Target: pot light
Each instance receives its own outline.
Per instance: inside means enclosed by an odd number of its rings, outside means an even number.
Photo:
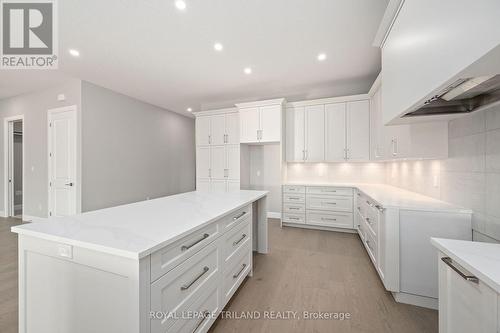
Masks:
[[[181,11],[184,11],[186,8],[186,2],[182,0],[176,0],[175,3],[176,8]]]
[[[324,61],[327,57],[325,53],[320,53],[317,57],[318,61]]]
[[[252,73],[252,69],[250,67],[246,67],[245,69],[244,67],[244,73],[248,75]]]
[[[70,56],[71,55],[75,57],[79,57],[80,56],[80,52],[78,50],[74,49],[69,49]]]
[[[192,108],[190,106],[188,109],[187,107],[187,112],[192,112]]]
[[[217,42],[217,43],[214,44],[214,49],[217,51],[221,51],[223,50],[223,46],[222,44]]]

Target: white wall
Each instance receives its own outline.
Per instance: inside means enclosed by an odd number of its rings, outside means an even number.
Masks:
[[[500,242],[500,106],[488,111],[478,112],[450,121],[449,126],[449,158],[441,161],[421,161],[389,163],[387,169],[387,183],[401,187],[469,208],[474,210],[473,220],[474,240],[496,241]],[[437,187],[433,186],[436,177]]]

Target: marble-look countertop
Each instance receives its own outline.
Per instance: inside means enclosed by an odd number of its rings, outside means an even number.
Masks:
[[[500,244],[477,242],[458,240],[435,238],[431,238],[431,243],[440,251],[476,276],[482,282],[486,284],[500,294]]]
[[[50,218],[45,221],[26,224],[12,227],[12,232],[85,248],[134,259],[140,259],[165,246],[197,230],[226,215],[267,195],[268,191],[257,191],[242,190],[226,193],[190,192],[104,209],[66,217]]]
[[[472,214],[472,210],[445,202],[440,200],[396,187],[384,184],[347,183],[332,183],[288,182],[283,185],[321,186],[346,187],[355,188],[359,190],[375,201],[384,208],[396,208],[410,210],[432,211],[461,213],[468,214]]]

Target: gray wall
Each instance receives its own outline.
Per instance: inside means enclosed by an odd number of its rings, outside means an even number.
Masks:
[[[70,80],[66,84],[37,92],[0,100],[0,117],[2,121],[0,128],[0,147],[3,147],[4,133],[3,118],[18,115],[24,115],[24,134],[23,138],[25,151],[25,176],[23,180],[25,184],[24,203],[24,215],[46,217],[48,208],[48,191],[47,187],[48,179],[47,121],[47,110],[54,108],[72,105],[76,105],[80,111],[81,81],[77,80]],[[4,202],[4,176],[4,155],[3,152],[0,156],[0,210],[5,211]],[[66,101],[62,102],[57,101],[57,95],[62,93],[66,95]]]
[[[195,190],[195,163],[194,120],[86,82],[82,82],[82,159],[83,165],[82,182],[82,211],[88,211],[172,194]]]

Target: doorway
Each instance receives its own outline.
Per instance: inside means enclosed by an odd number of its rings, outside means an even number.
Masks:
[[[24,118],[22,115],[13,117],[5,118],[4,123],[4,170],[5,174],[4,179],[4,209],[4,217],[13,217],[22,219],[24,203],[24,127]]]

